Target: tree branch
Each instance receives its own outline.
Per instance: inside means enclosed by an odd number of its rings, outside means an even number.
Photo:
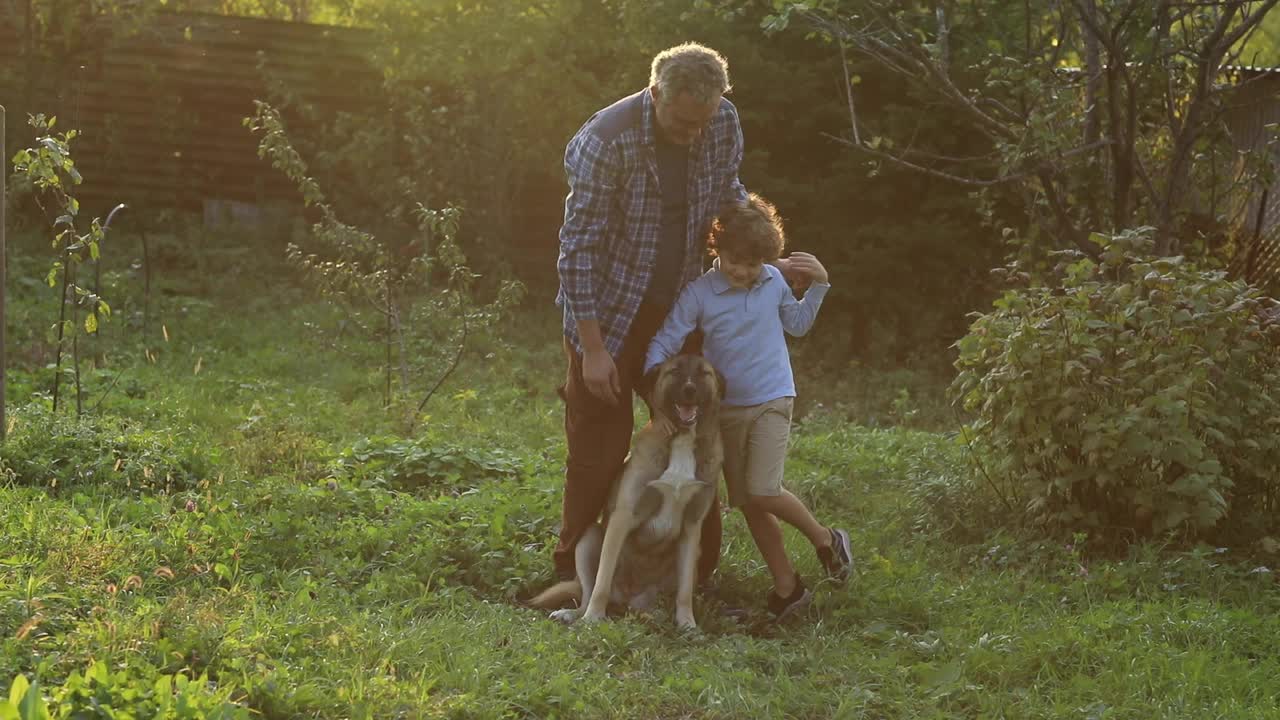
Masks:
[[[1045,169],[1052,167],[1050,163],[1045,162],[1030,170],[996,178],[982,178],[962,176],[911,162],[900,156],[870,147],[864,143],[856,142],[824,132],[822,136],[876,158],[881,159],[903,168],[949,181],[971,186],[988,187],[1025,179],[1036,176]],[[1077,147],[1061,153],[1059,158],[1066,158],[1090,151],[1109,144],[1110,140],[1104,139],[1095,143]],[[913,151],[919,154],[923,151]]]
[[[855,143],[861,143],[860,139],[852,89],[852,84],[847,59],[847,51],[844,42],[840,40],[840,51],[843,75],[844,79],[844,90],[846,95],[849,113],[852,136]]]

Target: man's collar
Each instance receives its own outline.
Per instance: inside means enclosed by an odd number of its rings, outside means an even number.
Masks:
[[[656,118],[651,89],[647,87],[641,92],[641,138],[644,145],[656,147],[657,135]]]
[[[713,260],[711,270],[709,273],[709,281],[713,292],[718,295],[722,294],[730,290],[739,289],[732,285],[724,274],[719,269],[720,261],[718,257]],[[753,283],[752,288],[760,287],[764,283],[772,280],[772,274],[768,271],[766,267],[762,266],[760,273],[755,282]]]

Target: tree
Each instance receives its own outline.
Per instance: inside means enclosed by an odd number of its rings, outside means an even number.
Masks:
[[[1073,247],[1097,256],[1090,232],[1112,233],[1144,224],[1154,227],[1157,254],[1192,251],[1192,216],[1209,212],[1212,224],[1227,224],[1230,205],[1205,207],[1205,198],[1225,198],[1249,179],[1229,143],[1222,117],[1231,88],[1221,82],[1224,68],[1234,64],[1276,0],[1227,0],[1211,3],[1168,0],[1068,0],[1026,0],[1017,7],[998,0],[946,0],[929,4],[906,0],[811,0],[804,2],[777,0],[765,27],[774,32],[794,23],[815,32],[856,63],[866,63],[904,82],[937,112],[954,114],[971,130],[970,141],[962,147],[940,147],[908,128],[887,127],[857,114],[852,84],[848,84],[849,133],[831,138],[876,163],[888,163],[983,190],[1013,194],[1027,213],[1024,242],[1054,249]]]

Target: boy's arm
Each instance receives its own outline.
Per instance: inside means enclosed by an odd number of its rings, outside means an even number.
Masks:
[[[830,289],[827,272],[817,258],[807,253],[792,253],[791,260],[792,267],[811,283],[801,300],[796,300],[789,287],[782,287],[779,310],[784,330],[794,336],[803,336],[811,329],[826,293]]]
[[[662,326],[650,343],[646,355],[644,367],[644,374],[679,352],[689,334],[697,327],[700,314],[700,304],[695,288],[695,283],[688,283],[680,294],[674,306],[667,316]]]

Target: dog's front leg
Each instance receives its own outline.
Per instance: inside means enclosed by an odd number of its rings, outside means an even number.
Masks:
[[[575,549],[575,563],[580,593],[577,607],[559,609],[551,613],[550,617],[563,623],[570,624],[576,622],[585,611],[585,607],[591,596],[600,554],[603,532],[599,524],[592,524],[583,534]]]
[[[696,622],[692,606],[693,597],[696,580],[696,566],[700,551],[700,541],[702,521],[701,517],[696,520],[686,522],[683,528],[677,556],[677,589],[675,603],[675,618],[677,627],[683,630],[696,630]]]
[[[629,510],[618,508],[610,515],[605,530],[595,582],[586,610],[581,619],[588,622],[595,622],[605,619],[608,603],[612,594],[613,581],[623,546],[634,525],[635,517]]]

